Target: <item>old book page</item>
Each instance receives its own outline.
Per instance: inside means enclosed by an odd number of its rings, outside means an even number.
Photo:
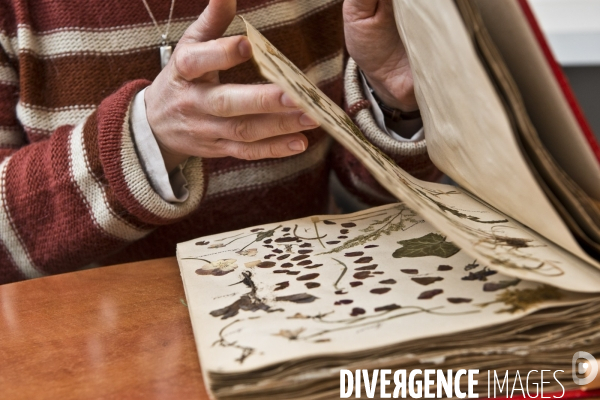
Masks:
[[[179,244],[177,254],[203,368],[212,373],[240,373],[291,360],[356,353],[399,343],[497,325],[504,326],[544,307],[573,304],[592,299],[591,295],[571,293],[498,273],[463,251],[401,202],[348,215],[312,217],[219,234]],[[558,274],[560,267],[554,266],[552,272]],[[480,341],[493,336],[482,335]]]
[[[542,191],[522,155],[502,103],[484,68],[481,64],[453,0],[433,0],[425,2],[406,0],[395,0],[394,4],[397,24],[407,48],[415,80],[415,90],[423,118],[429,154],[436,165],[465,189],[583,259],[590,259],[579,246],[560,217]]]
[[[409,175],[366,140],[360,131],[343,111],[329,99],[295,66],[257,31],[246,22],[248,37],[253,47],[253,57],[265,77],[279,85],[316,121],[360,160],[383,186],[472,257],[504,274],[524,279],[545,283],[568,290],[584,292],[597,292],[600,285],[599,263],[589,257],[573,244],[573,253],[579,253],[580,258],[556,245],[464,191],[456,187],[420,181]],[[534,210],[541,219],[546,218],[539,209]],[[456,150],[456,145],[448,147],[447,151]],[[564,228],[568,237],[574,243],[568,231]],[[556,214],[550,209],[551,216]],[[460,17],[454,12],[460,23]]]

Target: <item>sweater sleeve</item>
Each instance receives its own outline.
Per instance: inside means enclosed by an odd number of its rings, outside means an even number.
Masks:
[[[412,175],[420,179],[432,181],[439,179],[441,174],[431,161],[427,153],[426,140],[412,141],[399,141],[391,137],[379,127],[362,90],[358,67],[354,60],[350,58],[347,64],[344,83],[345,91],[345,101],[347,109],[367,139],[395,161],[399,166]],[[396,201],[396,199],[383,188],[351,153],[336,142],[332,151],[333,167],[337,177],[344,187],[360,201],[370,205],[378,205]]]
[[[181,220],[197,208],[205,192],[205,179],[202,159],[191,159],[183,170],[190,192],[189,198],[184,203],[171,203],[164,200],[152,187],[145,174],[136,151],[129,124],[130,106],[135,95],[150,83],[144,80],[138,80],[127,83],[107,98],[88,116],[74,125],[59,126],[48,135],[29,136],[31,128],[25,129],[17,112],[19,97],[19,82],[16,62],[8,57],[8,52],[0,50],[0,284],[20,280],[76,270],[98,261],[150,233],[154,228]]]

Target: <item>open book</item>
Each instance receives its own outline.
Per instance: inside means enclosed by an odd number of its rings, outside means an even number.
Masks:
[[[561,370],[545,391],[576,387],[571,377],[570,360],[577,349],[600,354],[600,340],[593,340],[600,320],[600,166],[540,49],[519,2],[501,0],[394,0],[395,17],[413,69],[417,98],[424,121],[428,150],[434,163],[461,187],[426,182],[413,178],[366,140],[351,119],[265,38],[245,21],[256,63],[265,77],[280,86],[314,119],[363,163],[380,183],[401,202],[349,215],[312,217],[209,236],[178,245],[177,254],[204,376],[214,398],[328,398],[340,396],[340,369],[481,369],[480,382],[488,370],[544,369]],[[485,394],[488,385],[482,384],[476,390]]]

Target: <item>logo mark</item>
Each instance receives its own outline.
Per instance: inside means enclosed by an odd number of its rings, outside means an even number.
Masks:
[[[572,376],[574,383],[581,386],[586,385],[592,382],[597,376],[599,367],[597,362],[595,358],[589,353],[583,351],[579,351],[574,354],[572,360]],[[585,378],[579,378],[578,375],[583,375]],[[585,362],[580,360],[586,360]]]

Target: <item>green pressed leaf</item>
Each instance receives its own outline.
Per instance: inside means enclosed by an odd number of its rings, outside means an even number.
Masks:
[[[445,237],[435,233],[430,233],[422,237],[413,239],[398,241],[398,244],[403,245],[393,253],[393,258],[410,258],[430,256],[434,256],[444,258],[448,258],[459,252],[461,249],[451,242],[447,242]]]

